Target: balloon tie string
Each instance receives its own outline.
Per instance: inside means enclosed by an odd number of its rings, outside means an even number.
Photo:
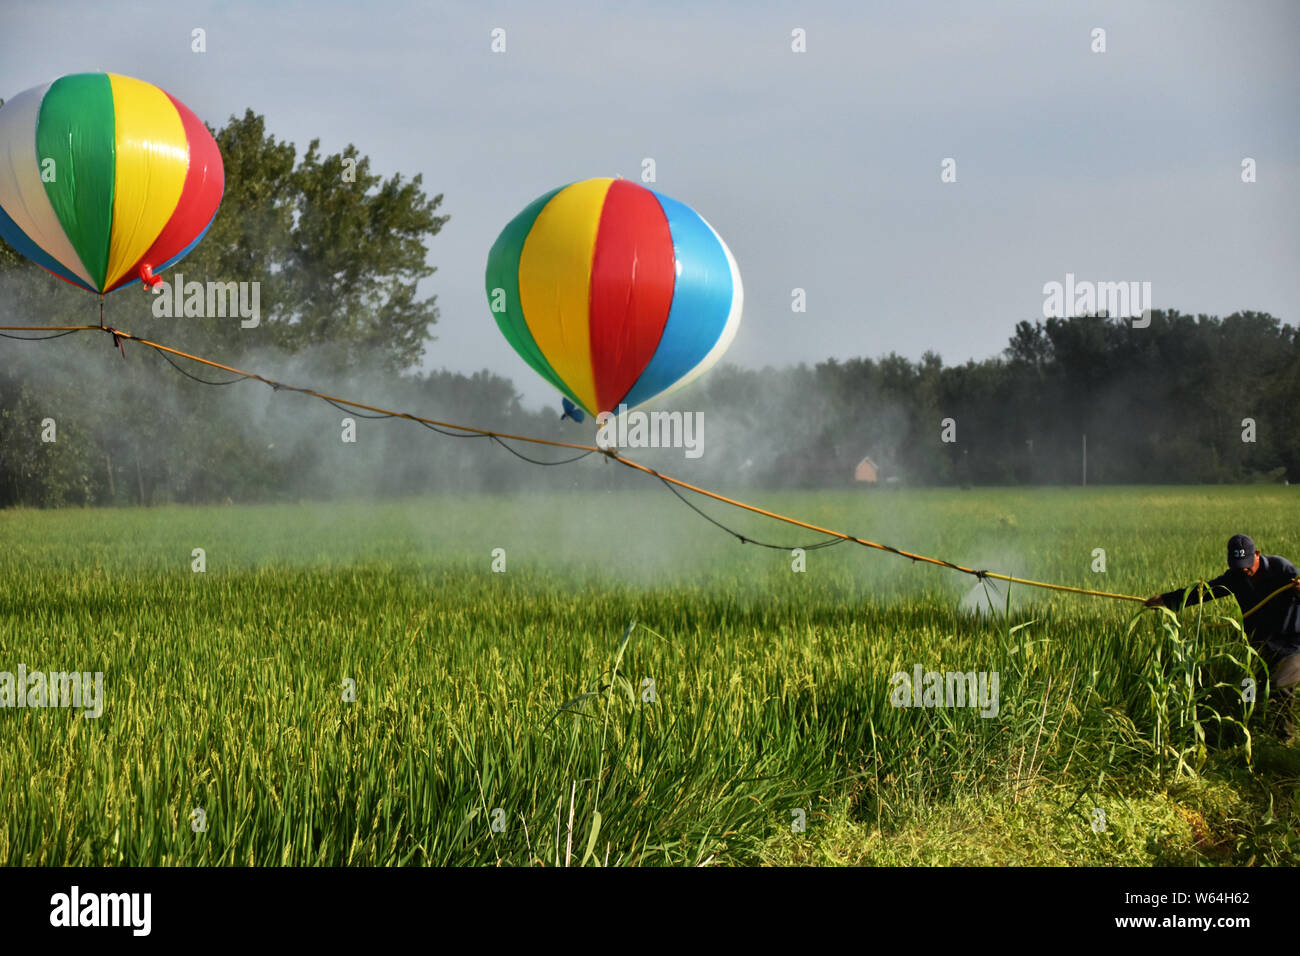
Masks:
[[[112,338],[113,344],[121,353],[125,360],[125,352],[122,340],[122,334],[116,329],[110,326],[106,326],[104,320],[104,297],[102,294],[99,299],[99,329],[110,334]]]
[[[128,332],[104,326],[0,326],[0,332],[55,332],[61,334],[89,330],[110,332],[125,355],[122,341],[130,340],[163,355],[172,366],[190,378],[203,384],[224,385],[244,380],[259,381],[276,391],[288,390],[325,401],[337,407],[374,413],[371,417],[407,419],[448,437],[489,438],[523,460],[540,465],[557,465],[579,460],[591,454],[602,454],[621,465],[657,478],[681,501],[702,517],[742,542],[777,550],[794,551],[793,547],[758,541],[726,525],[704,511],[681,492],[691,492],[734,508],[827,536],[825,540],[801,547],[805,552],[847,542],[974,576],[983,583],[991,579],[1048,590],[1142,603],[1143,597],[1050,583],[965,566],[946,560],[916,553],[813,524],[741,501],[661,473],[650,467],[622,456],[617,449],[505,433],[440,421],[326,394],[311,388],[294,386],[138,337]],[[507,441],[578,450],[583,453],[558,461],[541,461],[530,458],[508,445]],[[214,382],[198,378],[183,369],[170,355],[234,375],[230,381]]]

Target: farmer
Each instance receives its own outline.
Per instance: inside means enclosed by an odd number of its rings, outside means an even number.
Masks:
[[[1258,607],[1243,623],[1248,637],[1269,668],[1272,699],[1278,704],[1271,728],[1284,740],[1290,740],[1293,734],[1292,705],[1296,686],[1300,681],[1300,581],[1296,566],[1284,557],[1261,554],[1250,537],[1237,533],[1228,540],[1228,570],[1207,583],[1205,589],[1195,588],[1186,597],[1188,605],[1234,595],[1244,614]],[[1148,598],[1145,606],[1164,606],[1175,611],[1182,605],[1184,589],[1180,588]],[[1281,588],[1289,585],[1290,589],[1260,604]]]

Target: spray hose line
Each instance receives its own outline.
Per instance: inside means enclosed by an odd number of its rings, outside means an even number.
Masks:
[[[1248,611],[1243,613],[1243,620],[1283,593],[1296,587],[1296,582],[1300,579],[1296,579],[1291,582],[1280,587],[1270,594]]]
[[[277,391],[292,391],[322,400],[342,410],[360,409],[373,414],[366,417],[407,419],[450,437],[490,438],[518,457],[538,465],[561,465],[598,453],[622,465],[657,478],[683,502],[712,523],[743,542],[781,550],[794,550],[785,546],[760,542],[741,534],[700,510],[677,490],[682,489],[724,504],[799,528],[828,536],[827,540],[804,546],[804,550],[826,547],[847,542],[971,575],[982,581],[989,579],[1054,591],[1133,602],[1145,603],[1144,597],[1051,583],[974,568],[905,550],[810,523],[734,499],[661,473],[653,468],[622,456],[617,449],[517,435],[443,422],[323,393],[311,388],[294,386],[157,343],[102,324],[98,325],[62,326],[0,326],[0,336],[22,340],[44,340],[83,331],[109,332],[115,346],[124,352],[123,341],[132,341],[156,351],[185,376],[206,385],[229,385],[244,380],[258,381]],[[575,450],[583,454],[556,461],[539,461],[523,455],[504,442],[510,441]],[[198,378],[171,360],[170,355],[237,376],[221,383]],[[1293,586],[1294,582],[1281,587],[1242,615],[1244,619]],[[36,336],[3,335],[10,332],[54,333]]]

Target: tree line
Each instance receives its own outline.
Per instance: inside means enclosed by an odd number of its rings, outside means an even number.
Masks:
[[[629,452],[664,471],[719,485],[828,488],[852,485],[854,465],[870,456],[883,484],[1076,484],[1083,479],[1083,435],[1089,483],[1209,483],[1300,480],[1300,331],[1267,314],[1246,311],[1225,318],[1154,311],[1148,327],[1099,316],[1018,323],[1001,356],[949,366],[932,351],[916,361],[894,355],[761,370],[721,366],[671,398],[671,408],[704,412],[704,455],[690,460],[671,448]],[[0,339],[0,507],[267,501],[365,494],[612,488],[642,479],[599,459],[548,469],[520,459],[490,438],[426,434],[413,422],[370,420],[362,410],[336,408],[129,345],[122,356],[96,331],[41,344]],[[420,370],[437,357],[435,299],[418,297],[417,284],[435,271],[427,263],[430,242],[445,224],[440,195],[426,196],[419,176],[381,178],[354,146],[326,156],[314,141],[304,153],[267,133],[263,118],[249,111],[214,132],[226,165],[226,196],[207,237],[174,270],[189,279],[260,283],[261,319],[254,336],[230,318],[155,318],[150,293],[130,288],[107,298],[107,321],[160,340],[221,361],[428,417],[521,434],[589,443],[593,431],[560,421],[557,409],[525,409],[511,381],[499,375]],[[95,324],[99,314],[95,298],[49,275],[0,242],[0,325]],[[515,451],[541,461],[570,457],[557,450],[515,445]]]
[[[1246,311],[1223,318],[1154,310],[1148,327],[1133,327],[1132,321],[1095,316],[1018,323],[1003,354],[997,357],[948,367],[932,352],[916,362],[894,355],[879,359],[831,360],[811,367],[750,374],[730,370],[714,376],[702,407],[722,406],[745,421],[767,417],[781,437],[780,452],[763,467],[761,483],[813,487],[850,483],[854,464],[867,455],[879,466],[880,476],[920,484],[1078,484],[1086,481],[1101,484],[1277,482],[1300,478],[1300,331],[1267,314]],[[775,383],[778,402],[763,402],[764,382]],[[736,409],[735,395],[746,390],[756,405]]]

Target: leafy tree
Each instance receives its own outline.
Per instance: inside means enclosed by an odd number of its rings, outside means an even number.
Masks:
[[[227,177],[222,204],[203,242],[163,277],[167,281],[259,283],[260,324],[244,329],[239,317],[159,317],[160,299],[135,285],[106,298],[106,323],[191,352],[277,374],[295,352],[304,356],[294,368],[311,370],[313,383],[347,368],[406,370],[418,363],[438,316],[435,299],[417,296],[417,283],[434,272],[426,262],[427,244],[448,219],[436,214],[443,196],[426,197],[419,176],[380,178],[354,146],[327,157],[314,140],[300,160],[294,146],[267,133],[264,120],[250,110],[215,133]],[[3,344],[15,357],[0,364],[0,407],[17,414],[23,389],[58,403],[58,417],[93,443],[87,486],[94,501],[220,500],[232,494],[265,495],[300,464],[272,439],[249,428],[246,402],[231,403],[227,394],[187,383],[155,352],[127,346],[127,365],[108,351],[108,338],[67,338],[54,345]],[[0,241],[0,322],[27,325],[96,324],[100,312],[97,298],[47,273]],[[45,481],[12,453],[0,459],[0,484],[21,472],[22,481]],[[176,361],[209,381],[228,377]],[[20,431],[6,434],[28,434],[32,423],[22,420]]]
[[[1300,331],[1265,313],[1245,311],[1224,318],[1153,310],[1148,328],[1100,315],[1017,323],[1001,357],[946,367],[938,354],[835,360],[783,369],[718,368],[677,395],[675,408],[707,411],[707,455],[689,463],[670,450],[641,450],[636,458],[704,483],[816,487],[848,486],[856,461],[869,454],[888,475],[914,483],[1078,483],[1081,433],[1087,433],[1090,482],[1223,482],[1300,479]],[[470,376],[416,370],[438,316],[434,298],[418,298],[417,283],[431,275],[426,245],[447,220],[416,178],[381,178],[354,146],[326,156],[314,140],[304,154],[267,132],[263,118],[249,111],[215,132],[228,177],[222,205],[205,240],[164,279],[259,283],[261,324],[243,329],[238,317],[168,318],[153,314],[160,300],[137,287],[108,298],[108,323],[238,366],[436,419],[523,434],[581,440],[591,433],[559,422],[554,410],[526,412],[510,381],[485,372]],[[637,481],[622,468],[539,468],[518,460],[489,440],[429,436],[428,449],[412,440],[411,423],[358,420],[365,446],[340,443],[338,412],[302,395],[272,395],[255,382],[210,389],[188,381],[152,350],[128,347],[125,361],[97,334],[42,344],[0,343],[0,505],[280,499],[311,496],[583,487],[591,492]],[[55,278],[0,244],[0,315],[6,324],[93,324],[99,313],[96,298]],[[59,442],[39,442],[39,422],[47,415],[58,420]],[[958,444],[939,442],[941,420],[957,418]],[[179,362],[186,371],[213,382],[229,377]],[[1254,419],[1258,441],[1242,442],[1243,419]]]
[[[399,174],[385,180],[371,171],[371,161],[350,144],[340,154],[323,155],[315,139],[299,161],[294,147],[266,133],[264,118],[249,111],[214,134],[223,157],[227,179],[226,192],[210,232],[196,250],[176,267],[188,281],[260,282],[261,325],[247,330],[238,321],[211,317],[199,322],[204,346],[226,352],[272,345],[290,353],[313,347],[341,368],[378,360],[395,370],[418,364],[438,313],[434,297],[418,298],[416,285],[436,271],[426,263],[427,243],[449,219],[435,214],[444,197],[424,195],[420,174],[407,181]]]

